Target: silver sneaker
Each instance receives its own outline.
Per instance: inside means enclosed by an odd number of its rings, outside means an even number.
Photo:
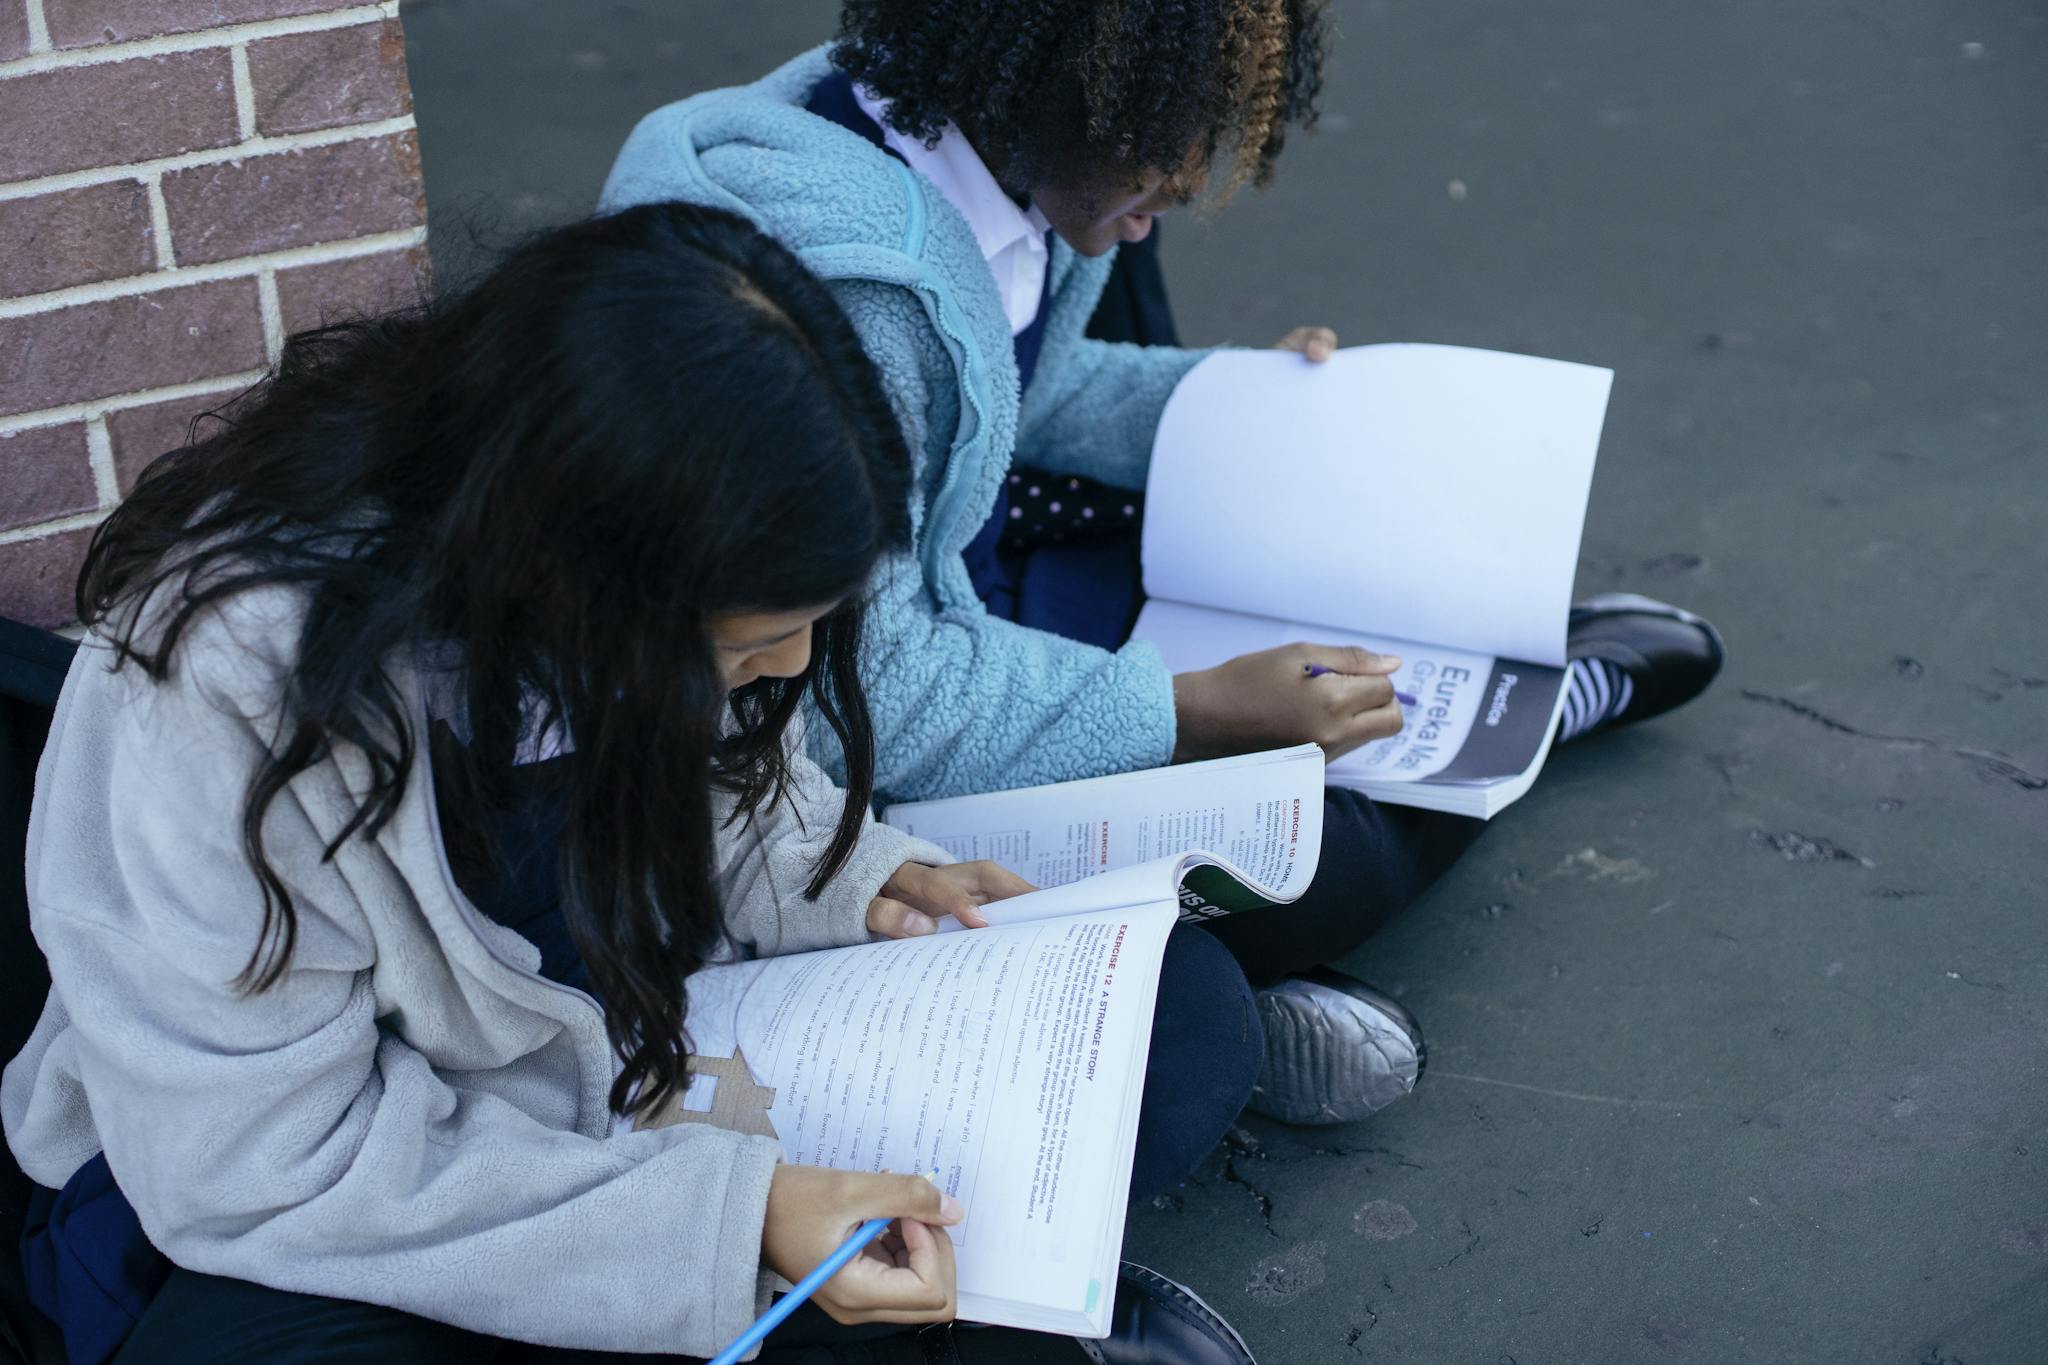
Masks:
[[[1312,1125],[1357,1121],[1375,1113],[1411,1092],[1425,1067],[1426,1049],[1418,1023],[1404,1007],[1359,980],[1325,967],[1260,990],[1255,999],[1265,1034],[1265,1063],[1248,1105],[1257,1113],[1289,1124]]]

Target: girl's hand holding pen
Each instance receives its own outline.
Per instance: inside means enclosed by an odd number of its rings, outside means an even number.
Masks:
[[[784,1164],[774,1168],[761,1240],[761,1262],[794,1284],[831,1255],[856,1227],[868,1219],[890,1217],[898,1222],[824,1284],[812,1298],[835,1322],[910,1324],[949,1321],[957,1314],[954,1250],[946,1228],[965,1217],[962,1205],[923,1176],[836,1171],[820,1167]]]
[[[907,862],[898,868],[868,907],[867,926],[871,932],[890,938],[906,938],[933,933],[937,920],[951,914],[969,928],[986,927],[987,920],[978,910],[981,905],[1036,890],[1032,885],[994,862],[978,861],[935,866]]]
[[[1330,675],[1345,676],[1336,669],[1319,664],[1304,664],[1304,675],[1310,679]],[[1397,690],[1393,694],[1396,701],[1403,707],[1410,707],[1420,705],[1416,696]]]
[[[1212,758],[1311,741],[1321,745],[1330,759],[1401,731],[1405,719],[1390,677],[1402,664],[1399,658],[1354,647],[1293,644],[1235,658],[1210,669],[1175,675],[1173,682],[1178,729],[1174,762]]]

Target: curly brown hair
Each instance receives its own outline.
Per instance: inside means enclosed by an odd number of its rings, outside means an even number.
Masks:
[[[1115,175],[1134,181],[1144,170],[1167,171],[1192,195],[1223,155],[1233,159],[1230,173],[1216,182],[1219,202],[1245,183],[1269,184],[1289,126],[1313,127],[1328,34],[1324,0],[846,0],[833,62],[890,104],[888,122],[900,132],[935,143],[948,120],[963,129],[1010,189],[1021,192],[1045,178],[1091,179]]]

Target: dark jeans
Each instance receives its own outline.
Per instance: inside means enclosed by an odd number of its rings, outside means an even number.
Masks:
[[[479,1335],[384,1307],[278,1290],[180,1269],[173,1271],[116,1359],[126,1365],[160,1362],[362,1362],[389,1365],[416,1360],[507,1365],[517,1362],[627,1361],[648,1357],[538,1349]],[[1231,955],[1209,936],[1183,927],[1170,934],[1163,963],[1132,1173],[1132,1199],[1146,1199],[1181,1181],[1225,1133],[1248,1097],[1262,1061],[1263,1040],[1250,989]],[[922,1362],[925,1358],[915,1337],[895,1327],[842,1328],[809,1304],[773,1335],[763,1365],[822,1365],[826,1362]],[[1008,1330],[959,1331],[957,1351],[964,1365],[1080,1361],[1082,1355],[1065,1339]]]
[[[1254,986],[1267,986],[1284,976],[1327,963],[1355,949],[1445,872],[1486,827],[1480,820],[1376,802],[1356,791],[1326,788],[1323,850],[1315,877],[1308,891],[1293,905],[1206,922],[1204,927],[1226,944]]]
[[[488,1337],[387,1308],[284,1291],[180,1269],[174,1272],[119,1356],[115,1365],[422,1365],[627,1365],[631,1362],[686,1362],[697,1358],[544,1348]],[[761,1365],[923,1365],[929,1358],[914,1329],[895,1326],[841,1327],[812,1305],[804,1305],[776,1332],[758,1359]],[[1006,1329],[956,1330],[961,1365],[1081,1365],[1085,1358],[1071,1340]]]

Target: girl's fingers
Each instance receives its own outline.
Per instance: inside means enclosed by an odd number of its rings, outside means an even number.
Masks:
[[[931,919],[951,915],[968,928],[987,928],[988,921],[980,908],[983,904],[1030,892],[1037,888],[995,862],[980,861],[934,867],[909,862],[900,867],[884,888],[885,896],[874,904],[880,906],[885,900],[917,910]],[[875,911],[871,911],[870,928],[883,933],[874,923]]]
[[[907,1323],[943,1320],[954,1315],[954,1265],[951,1241],[942,1226],[959,1222],[965,1216],[962,1204],[923,1176],[880,1175],[861,1178],[834,1212],[852,1224],[876,1217],[894,1217],[894,1225],[829,1282],[829,1311],[838,1320]]]
[[[1276,348],[1300,353],[1312,362],[1319,363],[1326,361],[1334,355],[1338,342],[1337,336],[1332,328],[1318,326],[1305,326],[1292,329],[1276,343]]]
[[[898,1265],[885,1258],[861,1257],[851,1262],[830,1282],[836,1306],[858,1313],[864,1321],[924,1321],[948,1302],[948,1288],[907,1265]],[[895,1318],[890,1314],[909,1315]]]
[[[1032,892],[1039,889],[1020,876],[997,863],[985,861],[964,865],[973,870],[977,888],[984,903],[1001,900]]]
[[[964,1219],[964,1206],[925,1176],[902,1174],[879,1174],[862,1177],[857,1190],[839,1210],[853,1224],[877,1217],[906,1218],[930,1225],[951,1225]]]
[[[1344,720],[1360,717],[1396,703],[1397,697],[1391,682],[1384,677],[1370,676],[1328,677],[1317,680],[1324,687],[1316,696],[1323,716]]]
[[[867,1322],[926,1322],[952,1317],[954,1309],[955,1273],[951,1240],[942,1229],[935,1229],[915,1219],[901,1219],[886,1239],[898,1243],[894,1248],[870,1245],[869,1254],[853,1260],[830,1283],[833,1304]]]
[[[1394,687],[1385,675],[1345,675],[1331,674],[1315,679],[1318,689],[1315,696],[1325,716],[1354,717],[1380,708],[1395,700]]]
[[[1369,722],[1372,728],[1371,739],[1379,739],[1398,734],[1405,728],[1407,719],[1405,712],[1397,702],[1392,702],[1358,717],[1361,723]]]
[[[887,897],[878,897],[870,902],[867,917],[867,927],[872,932],[894,939],[922,936],[934,932],[936,926],[928,915],[898,900]]]
[[[936,1240],[932,1228],[914,1219],[900,1220],[896,1226],[899,1231],[901,1255],[897,1265],[922,1274],[935,1268],[933,1247]]]
[[[1332,673],[1353,676],[1384,676],[1397,672],[1403,662],[1399,656],[1379,653],[1359,647],[1305,644],[1298,647],[1301,660],[1306,664],[1325,669]]]
[[[955,869],[951,867],[935,868],[917,864],[904,864],[884,889],[889,893],[932,917],[951,915],[970,928],[986,927],[988,920],[978,912],[980,901],[972,891],[949,876]]]
[[[1345,753],[1362,745],[1399,732],[1403,720],[1397,709],[1390,711],[1383,708],[1349,717],[1337,724],[1323,746],[1327,752],[1335,754]]]
[[[935,1285],[944,1290],[949,1303],[954,1277],[953,1248],[950,1237],[943,1229],[935,1229],[915,1220],[905,1220],[900,1223],[908,1270],[924,1282]]]

